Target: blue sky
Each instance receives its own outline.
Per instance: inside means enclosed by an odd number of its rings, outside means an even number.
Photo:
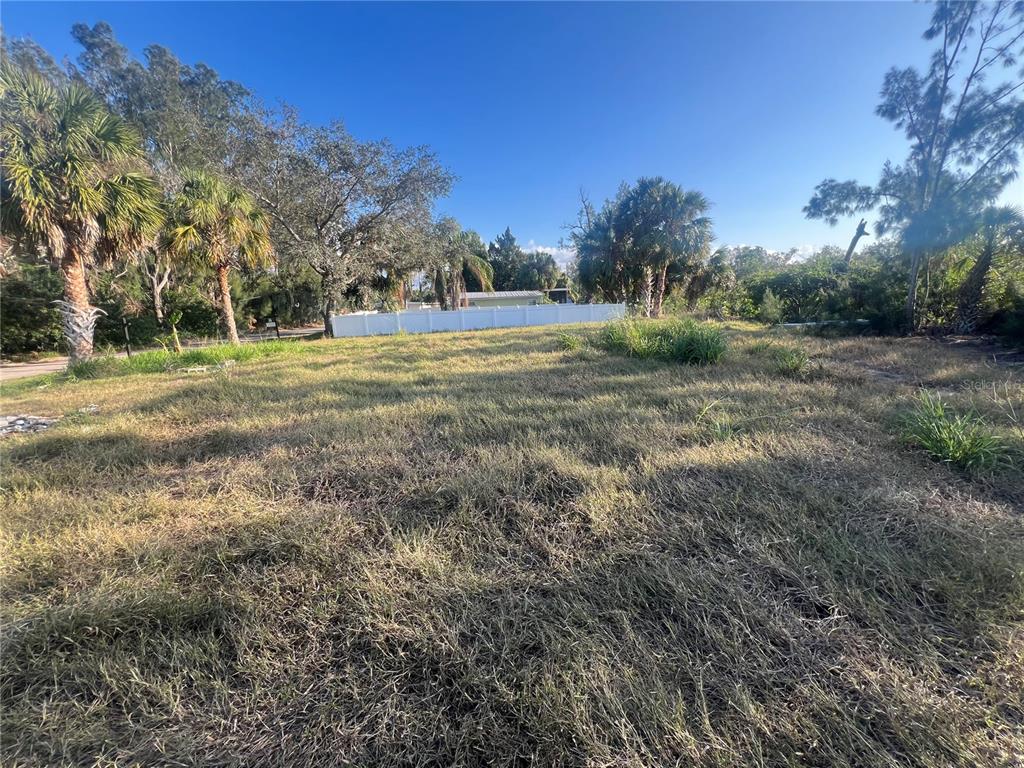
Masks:
[[[508,225],[522,243],[554,247],[575,215],[581,187],[596,201],[612,195],[620,181],[658,174],[710,197],[719,242],[781,249],[848,242],[854,223],[843,222],[837,229],[804,219],[801,210],[817,182],[828,176],[874,181],[884,159],[905,156],[903,138],[873,113],[884,72],[892,65],[922,65],[931,49],[921,38],[932,7],[908,2],[605,4],[57,3],[4,2],[2,23],[8,35],[32,37],[59,58],[78,55],[69,33],[72,22],[109,21],[119,39],[137,54],[149,43],[162,43],[188,63],[204,62],[269,102],[288,101],[315,123],[340,118],[361,138],[388,137],[399,145],[429,144],[459,179],[452,194],[437,207],[491,240]]]

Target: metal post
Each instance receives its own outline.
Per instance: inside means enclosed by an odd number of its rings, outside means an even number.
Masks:
[[[130,358],[132,354],[131,343],[129,332],[129,322],[126,317],[122,317],[123,330],[125,339],[125,347],[127,355]]]

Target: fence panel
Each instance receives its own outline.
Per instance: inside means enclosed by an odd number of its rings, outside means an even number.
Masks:
[[[335,337],[388,335],[403,331],[410,333],[422,333],[442,331],[476,330],[504,327],[513,327],[605,321],[625,316],[625,304],[557,304],[483,308],[470,308],[453,311],[419,310],[396,313],[363,313],[332,316],[332,328]]]

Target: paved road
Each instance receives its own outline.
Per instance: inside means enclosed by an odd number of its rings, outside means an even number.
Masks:
[[[68,357],[54,357],[38,361],[23,363],[11,363],[5,362],[0,365],[0,382],[7,382],[22,378],[61,371],[67,366]],[[321,330],[320,325],[302,328],[290,329],[281,329],[281,338],[288,338],[306,336]],[[276,338],[276,334],[271,332],[260,334],[247,334],[242,337],[243,341],[258,341]],[[197,347],[206,346],[206,343],[185,343],[186,347],[190,346]],[[125,352],[119,352],[116,357],[125,357]]]
[[[67,357],[56,357],[28,363],[6,363],[0,364],[0,382],[6,382],[25,377],[57,372],[64,369],[67,364]]]

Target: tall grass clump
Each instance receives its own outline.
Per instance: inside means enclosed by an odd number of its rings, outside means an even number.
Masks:
[[[586,339],[582,336],[578,334],[568,333],[563,332],[559,334],[559,342],[563,350],[569,352],[578,352],[586,348],[587,344]]]
[[[713,326],[698,323],[691,319],[650,320],[625,319],[610,322],[604,326],[599,336],[599,344],[608,351],[627,356],[648,359],[657,359],[695,365],[704,365],[718,362],[725,353],[726,343],[723,333]]]
[[[904,439],[926,451],[933,459],[949,463],[969,472],[991,469],[1004,458],[1003,446],[997,435],[993,434],[979,417],[971,413],[952,413],[938,396],[922,391],[913,409],[906,418],[903,433]]]
[[[792,377],[801,377],[808,373],[810,369],[810,358],[805,350],[798,348],[782,348],[775,351],[775,358],[776,366],[779,373]]]

